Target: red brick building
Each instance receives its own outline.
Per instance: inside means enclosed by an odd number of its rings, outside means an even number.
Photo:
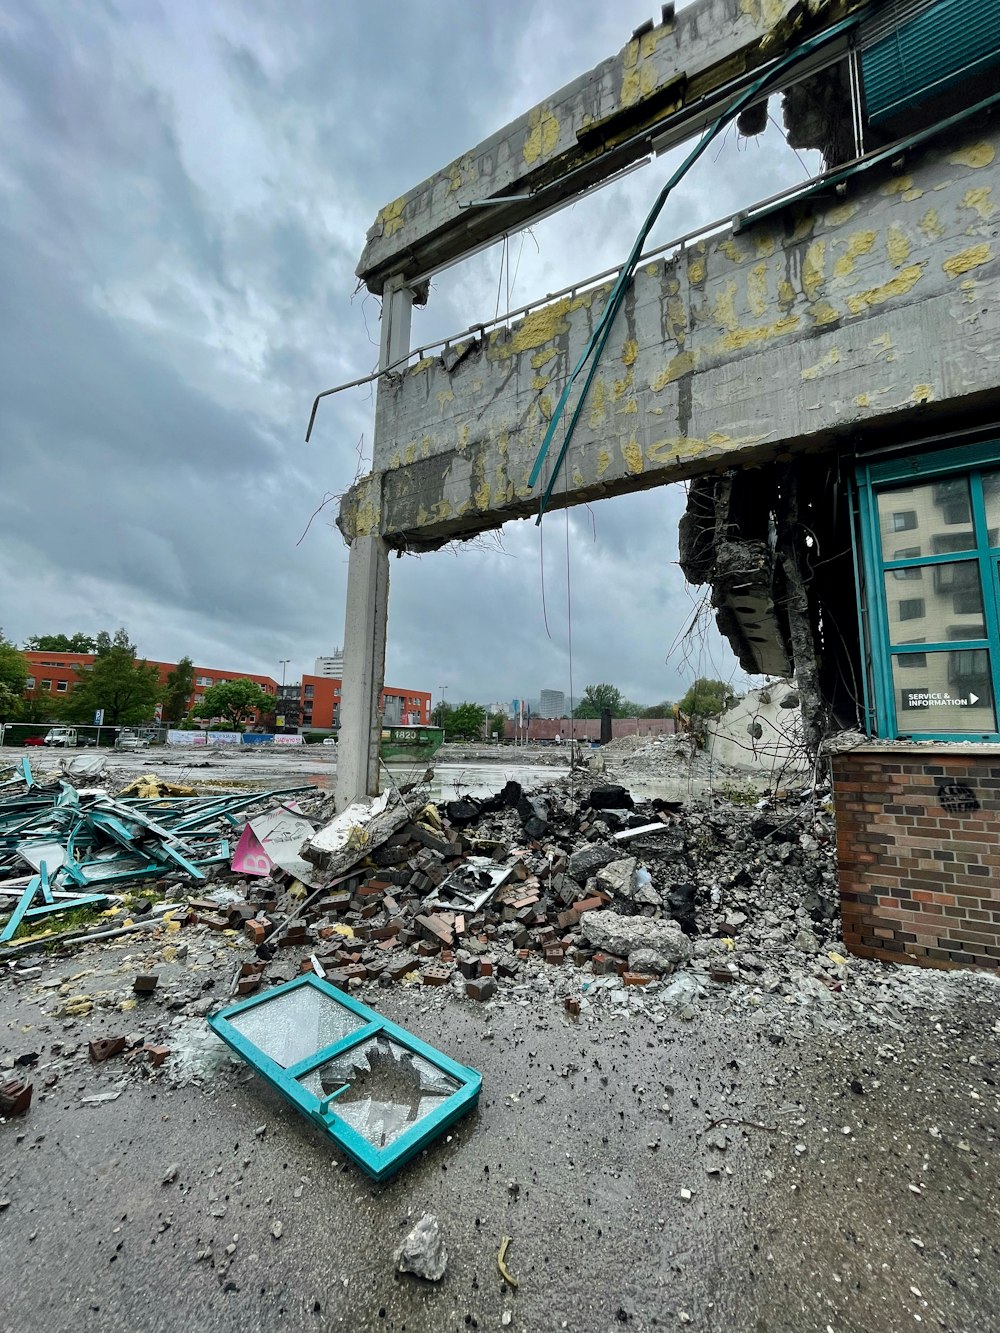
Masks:
[[[95,654],[87,654],[29,650],[23,653],[31,668],[27,689],[35,698],[58,697],[70,694],[78,680],[76,668],[94,663]],[[300,685],[299,712],[302,727],[323,730],[338,727],[342,680],[305,674]],[[431,692],[385,687],[382,694],[382,706],[387,723],[429,724],[431,720]],[[267,693],[276,697],[275,712],[280,714],[281,706],[277,700],[279,686],[273,678],[244,671],[222,670],[194,665],[194,688],[187,704],[188,712],[203,701],[205,689],[221,681],[248,679],[255,682]],[[157,668],[161,685],[165,685],[168,674],[176,668],[176,663],[148,661]]]
[[[339,726],[342,680],[334,677],[327,677],[305,674],[302,679],[300,690],[300,711],[301,723],[304,728],[329,729]],[[430,692],[385,686],[382,691],[381,702],[385,723],[390,724],[429,725],[431,720],[432,697]]]

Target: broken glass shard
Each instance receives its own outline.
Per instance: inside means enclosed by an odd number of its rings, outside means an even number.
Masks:
[[[366,1025],[363,1020],[332,998],[315,989],[305,987],[282,993],[267,1001],[230,1016],[228,1022],[243,1036],[266,1055],[286,1068],[338,1041]]]

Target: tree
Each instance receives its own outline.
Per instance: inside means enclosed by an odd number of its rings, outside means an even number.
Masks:
[[[637,716],[642,707],[625,698],[617,687],[606,683],[585,686],[584,696],[574,712],[576,719],[587,719],[600,718],[604,709],[609,709],[613,718],[632,717]]]
[[[678,704],[680,712],[688,716],[717,717],[729,709],[738,697],[729,684],[717,679],[698,677]]]
[[[96,645],[95,639],[81,632],[77,632],[70,636],[63,634],[34,636],[25,641],[25,650],[59,652],[82,653],[93,653]]]
[[[432,721],[435,726],[442,728],[447,732],[448,728],[448,721],[454,709],[443,700],[432,709]]]
[[[668,719],[673,717],[675,705],[672,701],[667,700],[642,709],[639,715],[643,718],[652,719]]]
[[[240,678],[235,680],[221,681],[205,690],[203,701],[194,710],[194,717],[206,718],[220,717],[231,724],[232,730],[238,730],[253,712],[270,714],[274,712],[274,699],[256,683],[246,678]]]
[[[188,711],[188,703],[194,687],[194,674],[193,663],[189,657],[183,656],[175,668],[167,674],[163,700],[163,717],[165,721],[179,723],[186,719]]]
[[[28,662],[14,644],[8,640],[0,628],[0,720],[10,720],[20,712],[26,682],[30,674]]]
[[[155,705],[161,693],[157,668],[145,662],[136,660],[136,647],[129,639],[127,631],[122,626],[113,636],[102,630],[95,640],[96,656],[94,663],[75,668],[77,683],[65,706],[64,713],[69,720],[90,721],[96,710],[103,710],[105,724],[119,726],[152,721]]]
[[[451,709],[444,725],[447,739],[481,739],[487,715],[485,707],[474,703],[464,702]]]
[[[487,730],[489,736],[497,736],[502,740],[504,736],[506,723],[507,719],[501,711],[490,715]]]

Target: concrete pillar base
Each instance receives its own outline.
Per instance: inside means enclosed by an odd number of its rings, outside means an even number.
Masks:
[[[350,547],[344,651],[344,671],[335,809],[339,811],[356,800],[379,793],[379,746],[381,727],[380,700],[384,678],[389,582],[387,545],[378,535],[356,537]]]

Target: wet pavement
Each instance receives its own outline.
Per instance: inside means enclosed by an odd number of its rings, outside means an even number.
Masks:
[[[998,1112],[996,1011],[984,1002],[920,1014],[891,1037],[862,1025],[839,1037],[780,1037],[708,1009],[656,1025],[644,1014],[593,1013],[574,1021],[549,996],[500,998],[482,1006],[423,989],[400,988],[365,996],[385,1014],[484,1075],[479,1109],[386,1184],[375,1186],[192,1018],[186,1077],[197,1069],[202,1083],[171,1088],[171,1061],[157,1074],[80,1061],[46,1093],[41,1069],[30,1114],[0,1125],[0,1239],[5,1261],[2,1332],[282,1328],[438,1332],[471,1329],[642,1331],[683,1326],[743,1333],[868,1333],[925,1327],[967,1331],[997,1328],[1000,1214],[995,1165]],[[96,1011],[80,1024],[41,1019],[6,981],[0,993],[0,1037],[12,1053],[124,1030],[122,1017]],[[450,1257],[439,1285],[394,1273],[393,1251],[424,1210],[438,1215]],[[517,1291],[502,1281],[496,1255],[504,1235]],[[88,965],[79,957],[48,963],[58,976]],[[81,1105],[81,1098],[121,1088],[116,1100]],[[141,1030],[141,1008],[125,1021]]]

